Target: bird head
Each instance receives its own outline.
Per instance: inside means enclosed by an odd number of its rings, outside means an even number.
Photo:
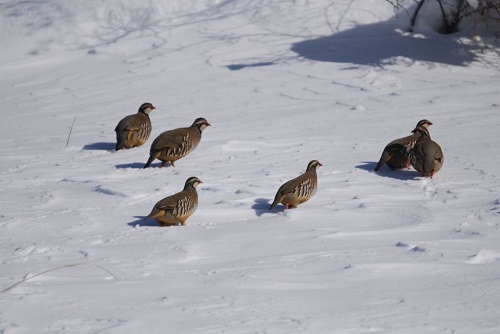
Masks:
[[[314,160],[310,161],[307,167],[307,169],[308,171],[313,170],[315,170],[321,166],[324,166],[317,160]]]
[[[426,128],[430,126],[431,125],[433,125],[433,123],[426,119],[422,119],[424,120],[421,120],[417,123],[416,128],[419,127],[424,127]]]
[[[144,103],[140,106],[139,111],[140,112],[141,112],[148,115],[152,110],[157,109],[150,103]]]
[[[196,127],[201,131],[203,131],[206,127],[211,126],[205,118],[199,117],[201,118],[198,118],[193,122],[192,127]]]
[[[185,187],[191,186],[195,188],[199,185],[199,184],[204,183],[196,177],[191,177],[186,180]]]

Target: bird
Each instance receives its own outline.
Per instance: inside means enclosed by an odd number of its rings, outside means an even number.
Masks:
[[[150,166],[151,163],[156,159],[162,160],[161,167],[163,167],[168,161],[174,168],[175,166],[174,162],[186,156],[196,148],[200,141],[203,130],[210,125],[206,119],[201,117],[196,119],[190,127],[182,128],[166,131],[157,136],[151,145],[149,158],[144,167],[144,169]]]
[[[428,129],[423,126],[421,126],[412,131],[419,136],[410,153],[410,160],[412,167],[425,177],[433,178],[434,174],[440,170],[444,162],[444,156],[440,145],[431,139]]]
[[[152,127],[149,113],[156,108],[151,103],[147,102],[142,104],[136,114],[129,115],[123,118],[118,124],[115,129],[117,141],[115,149],[117,151],[123,149],[127,149],[143,145],[148,139],[151,133]]]
[[[143,219],[154,219],[162,226],[180,225],[185,226],[186,221],[196,210],[198,203],[198,195],[196,189],[197,186],[203,182],[196,177],[189,177],[185,183],[184,189],[180,192],[164,198],[155,204],[150,214]]]
[[[409,168],[410,164],[410,152],[413,146],[417,140],[419,138],[417,134],[412,131],[412,134],[408,136],[394,140],[388,144],[385,147],[378,163],[374,170],[376,173],[385,163],[393,170],[405,168]],[[415,128],[422,127],[427,129],[433,123],[426,119],[421,119],[417,124]]]
[[[288,181],[279,188],[276,194],[273,202],[269,208],[269,210],[273,209],[279,202],[285,205],[285,209],[289,209],[297,207],[298,204],[301,204],[309,200],[317,192],[317,174],[316,169],[323,165],[318,160],[311,160],[309,163],[304,173],[296,178]]]

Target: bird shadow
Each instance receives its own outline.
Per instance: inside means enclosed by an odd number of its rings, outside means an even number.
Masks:
[[[87,144],[83,146],[83,150],[99,150],[114,151],[116,146],[116,143],[110,142],[95,142],[97,143]]]
[[[143,227],[159,227],[159,224],[153,219],[144,220],[144,218],[147,216],[135,216],[133,217],[137,219],[136,220],[128,223],[126,224],[132,227],[140,226]]]
[[[378,162],[367,161],[363,161],[362,164],[356,166],[356,168],[364,170],[375,174],[379,176],[402,180],[410,180],[420,176],[420,174],[414,170],[403,169],[399,170],[393,170],[385,165],[380,168],[378,172],[374,172],[374,168],[375,168]]]
[[[279,207],[269,210],[271,200],[270,199],[262,198],[257,198],[251,208],[255,211],[256,215],[260,217],[261,216],[265,213],[272,213],[279,212],[283,211],[280,205]]]
[[[166,169],[170,169],[175,168],[170,162],[166,162],[164,166],[162,166],[160,161],[156,163],[152,162],[146,169],[153,168]],[[142,163],[141,168],[144,167],[145,163]]]
[[[135,163],[118,164],[114,166],[118,169],[125,169],[130,168],[139,169],[143,169],[144,165],[144,163],[138,162],[133,162]]]
[[[361,169],[372,172],[375,168],[377,164],[377,162],[365,161],[364,160],[362,165],[357,165],[356,168]]]

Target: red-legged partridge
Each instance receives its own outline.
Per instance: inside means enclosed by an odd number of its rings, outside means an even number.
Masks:
[[[393,170],[405,168],[409,168],[410,164],[410,158],[409,154],[413,146],[419,137],[413,130],[412,135],[397,139],[389,143],[384,149],[380,159],[377,165],[374,170],[375,172],[379,170],[385,163]],[[417,122],[416,128],[421,127],[426,128],[433,124],[429,121],[424,119]]]
[[[441,147],[436,142],[431,139],[428,129],[425,127],[417,127],[414,131],[415,134],[419,136],[410,153],[410,159],[412,167],[424,176],[432,178],[434,174],[440,170],[444,162],[444,156]]]
[[[323,165],[318,160],[311,160],[309,163],[305,172],[297,178],[290,180],[283,184],[278,190],[274,200],[269,209],[270,210],[274,208],[279,203],[285,204],[285,209],[289,209],[294,208],[298,205],[307,201],[317,192],[317,174],[316,169]]]
[[[157,202],[151,212],[144,220],[151,218],[155,219],[161,226],[181,225],[184,226],[187,220],[196,210],[198,203],[198,195],[196,189],[196,187],[203,182],[196,177],[191,177],[186,180],[184,188],[181,192],[175,194],[167,197]]]
[[[153,142],[150,149],[150,156],[144,167],[145,168],[149,167],[152,162],[156,159],[162,160],[161,167],[162,167],[168,162],[175,168],[174,162],[186,156],[196,148],[200,141],[203,130],[210,125],[205,118],[197,118],[190,127],[175,129],[161,133]]]
[[[152,128],[149,113],[156,108],[150,103],[143,103],[136,114],[125,116],[118,124],[115,129],[117,141],[116,147],[116,151],[123,149],[127,149],[143,145],[149,138]]]

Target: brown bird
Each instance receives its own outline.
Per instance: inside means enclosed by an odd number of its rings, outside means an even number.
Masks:
[[[285,204],[285,209],[295,208],[299,204],[303,203],[310,199],[317,192],[317,174],[316,169],[323,165],[318,160],[311,160],[309,163],[305,172],[297,178],[290,180],[283,184],[278,190],[274,200],[269,209],[270,210],[274,208],[279,203]]]
[[[393,170],[405,168],[409,168],[410,164],[410,159],[409,155],[410,151],[415,143],[418,139],[419,135],[412,131],[412,135],[405,137],[397,139],[389,143],[384,149],[380,159],[377,165],[374,170],[375,172],[379,170],[385,163]],[[429,121],[424,119],[418,122],[415,129],[419,127],[427,128],[429,126],[433,124]]]
[[[143,145],[149,138],[152,128],[151,122],[149,114],[152,110],[157,109],[150,103],[143,103],[136,114],[125,116],[118,124],[115,129],[117,141],[115,150],[117,151],[121,149],[127,149]]]
[[[413,132],[419,137],[410,153],[410,159],[412,167],[424,176],[432,179],[433,175],[440,170],[444,162],[444,156],[441,147],[434,141],[430,137],[429,130],[425,127],[417,127]]]
[[[149,167],[152,162],[156,159],[162,160],[161,167],[163,167],[168,161],[175,168],[174,162],[186,156],[196,148],[201,139],[202,131],[210,125],[205,118],[197,118],[190,127],[175,129],[161,133],[153,142],[150,149],[150,156],[144,167],[145,168]]]
[[[155,219],[161,226],[168,226],[180,224],[180,225],[184,226],[186,221],[196,210],[198,203],[198,195],[196,189],[196,187],[203,182],[196,177],[191,177],[186,180],[184,189],[180,192],[165,198],[156,203],[151,212],[144,220],[151,218]]]

